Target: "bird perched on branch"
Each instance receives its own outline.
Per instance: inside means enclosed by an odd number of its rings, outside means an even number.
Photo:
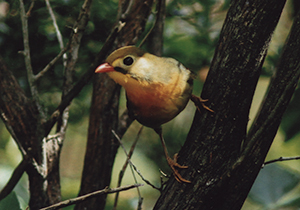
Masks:
[[[177,163],[177,156],[174,154],[174,159],[170,158],[167,149],[162,133],[161,125],[171,120],[179,114],[186,106],[190,99],[195,103],[198,108],[201,106],[210,111],[213,111],[202,103],[208,101],[192,95],[193,79],[191,71],[186,68],[179,62],[172,58],[165,58],[156,56],[146,52],[141,49],[134,46],[127,46],[118,49],[113,52],[107,57],[106,62],[100,65],[94,72],[101,73],[107,72],[110,77],[117,83],[125,88],[127,100],[127,107],[129,112],[129,116],[135,119],[143,125],[153,128],[160,137],[164,150],[167,161],[172,170],[177,181],[182,182],[190,183],[190,181],[183,178],[179,173],[176,168],[187,168],[187,166],[183,166]]]

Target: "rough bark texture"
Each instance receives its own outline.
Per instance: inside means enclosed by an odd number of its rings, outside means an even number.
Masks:
[[[209,99],[208,104],[214,113],[206,112],[196,113],[192,126],[186,141],[179,155],[179,163],[190,167],[182,172],[182,176],[193,182],[189,184],[181,184],[172,178],[167,184],[154,209],[240,209],[259,171],[271,143],[272,139],[266,144],[259,144],[261,151],[257,150],[253,151],[252,145],[247,143],[252,141],[246,139],[246,131],[250,106],[271,36],[276,26],[284,5],[286,1],[262,0],[247,1],[239,0],[233,0],[221,32],[220,38],[202,94],[202,98]],[[278,126],[271,129],[273,134],[270,138],[275,136]],[[286,106],[277,113],[281,116]],[[247,151],[250,147],[252,152],[251,157]],[[279,125],[280,119],[274,119]],[[244,140],[244,147],[241,146]]]
[[[23,91],[10,71],[6,67],[3,61],[0,59],[0,105],[1,117],[9,131],[11,132],[14,137],[20,144],[29,157],[34,159],[38,164],[42,164],[43,159],[42,155],[43,153],[42,142],[44,131],[42,124],[43,120],[40,115],[35,103],[26,97]],[[29,177],[29,187],[31,194],[29,206],[30,205],[32,209],[42,206],[49,204],[49,198],[47,192],[47,182],[37,171],[32,165],[28,165],[26,171]]]
[[[94,191],[102,189],[110,185],[111,175],[113,165],[116,153],[119,145],[112,133],[112,130],[118,131],[118,106],[120,87],[104,73],[99,75],[95,75],[93,83],[93,88],[92,105],[90,115],[89,129],[87,146],[82,177],[81,187],[79,195],[83,195]],[[133,45],[138,39],[138,37],[144,29],[146,21],[150,13],[152,4],[151,0],[145,1],[120,1],[120,19],[125,25],[119,33],[115,44],[115,48],[127,45]],[[104,195],[76,205],[75,209],[104,209],[106,201],[106,195]]]

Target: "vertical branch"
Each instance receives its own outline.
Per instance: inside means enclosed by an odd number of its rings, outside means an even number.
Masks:
[[[51,18],[53,22],[53,25],[55,29],[57,38],[60,46],[60,49],[63,50],[64,48],[63,38],[61,33],[57,24],[56,18],[53,11],[51,6],[49,0],[45,0],[46,4],[47,7]],[[65,52],[63,56],[64,61],[63,63],[65,68],[67,64],[66,62],[67,58],[67,54]]]
[[[27,73],[28,81],[30,86],[31,94],[34,100],[38,103],[38,94],[36,86],[34,82],[35,81],[34,78],[33,71],[31,63],[30,49],[29,42],[28,23],[28,16],[26,15],[25,8],[23,0],[20,0],[20,14],[21,18],[22,26],[23,39],[24,49],[22,52],[22,53],[24,56]]]
[[[79,50],[83,33],[86,27],[90,14],[90,9],[92,0],[85,0],[83,4],[78,18],[73,27],[73,32],[69,42],[70,43],[69,58],[66,63],[64,61],[65,66],[64,81],[62,95],[62,100],[64,100],[66,94],[69,92],[73,85],[73,75],[78,58]],[[57,128],[56,132],[60,132],[62,140],[64,137],[67,125],[69,114],[69,109],[70,108],[66,107],[60,117],[58,121]],[[60,43],[61,48],[63,48],[62,38],[57,25],[55,19],[53,12],[49,4],[49,10],[53,17],[53,21],[56,29],[58,39]],[[49,3],[50,0],[45,1]],[[62,142],[59,143],[62,144]]]
[[[114,136],[112,135],[111,130],[118,130],[118,110],[120,87],[106,75],[102,75],[95,75],[93,83],[93,92],[88,135],[87,148],[84,163],[84,168],[82,174],[82,180],[79,195],[82,195],[105,187],[110,185],[112,168],[117,150],[119,145]],[[115,24],[117,25],[120,21],[124,27],[120,30],[116,39],[114,47],[110,49],[110,51],[118,47],[136,43],[141,33],[144,29],[147,20],[150,13],[153,1],[151,0],[140,1],[132,0],[130,4],[129,0],[120,0],[119,5],[125,6],[119,9],[124,15],[119,15],[119,17],[123,17]],[[104,195],[95,199],[76,205],[74,209],[104,209],[106,198]],[[128,122],[127,120],[122,122]],[[124,131],[123,127],[121,130]]]
[[[81,44],[81,40],[89,18],[92,0],[85,0],[81,8],[79,16],[77,20],[74,24],[72,34],[69,41],[68,45],[68,49],[69,55],[66,61],[67,56],[64,53],[64,81],[62,91],[62,102],[65,98],[67,93],[69,92],[73,85],[73,76],[76,64],[78,59],[79,49]],[[55,192],[50,195],[51,199],[51,203],[55,203],[60,201],[60,197],[59,168],[59,161],[61,149],[64,141],[69,117],[69,108],[70,107],[66,106],[59,117],[57,122],[56,135],[53,137],[50,136],[47,141],[48,155],[48,162],[50,175],[48,181],[49,185],[53,190]],[[58,41],[62,50],[64,47],[62,36],[57,25],[55,16],[51,7],[49,0],[45,0],[56,31]]]

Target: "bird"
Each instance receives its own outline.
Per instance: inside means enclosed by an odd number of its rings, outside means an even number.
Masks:
[[[136,120],[141,124],[152,129],[159,135],[164,151],[165,156],[168,164],[172,170],[175,178],[179,182],[189,183],[192,182],[182,177],[176,168],[184,169],[189,167],[177,163],[177,153],[172,159],[169,155],[162,131],[162,125],[168,122],[177,116],[186,106],[190,99],[194,102],[198,110],[202,107],[212,112],[214,111],[204,104],[205,100],[192,94],[194,74],[182,64],[178,61],[172,58],[160,57],[149,53],[140,48],[133,46],[125,46],[114,51],[107,57],[105,62],[96,68],[95,73],[107,73],[109,77],[119,84],[125,89],[127,101],[127,108],[130,117]]]

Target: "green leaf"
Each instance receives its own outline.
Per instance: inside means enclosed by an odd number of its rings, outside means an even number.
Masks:
[[[250,199],[265,206],[276,206],[276,202],[295,187],[300,180],[299,175],[293,173],[275,164],[271,164],[262,169],[259,174],[249,194]]]
[[[7,197],[0,201],[0,209],[15,210],[21,210],[19,201],[17,197],[15,192],[13,190]]]

